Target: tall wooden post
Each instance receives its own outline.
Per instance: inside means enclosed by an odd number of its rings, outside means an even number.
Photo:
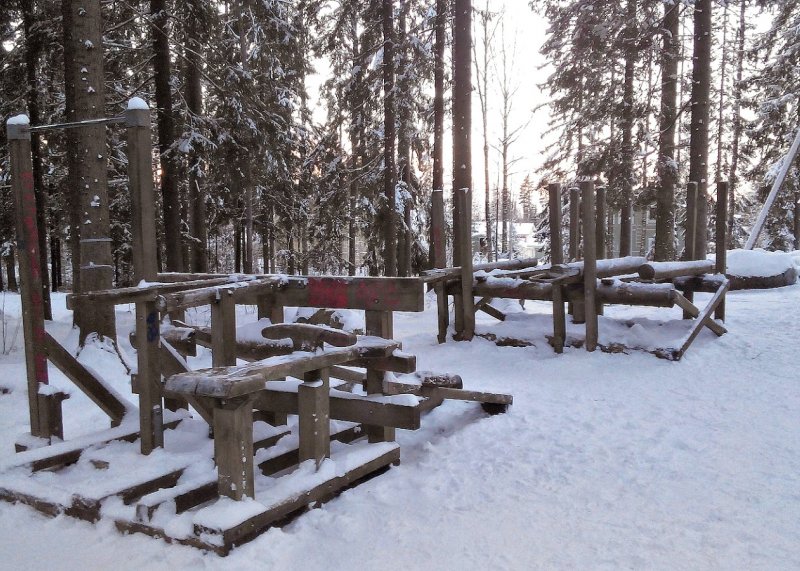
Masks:
[[[325,458],[330,457],[330,398],[329,369],[306,372],[303,377],[303,383],[298,388],[299,440],[299,458],[300,462],[313,459],[318,469]]]
[[[579,257],[580,227],[579,188],[571,188],[569,202],[570,219],[569,246],[569,255],[570,261],[577,261]]]
[[[125,114],[128,140],[128,173],[131,196],[133,268],[135,281],[155,281],[157,276],[156,217],[153,187],[151,126],[149,109],[142,99],[133,98]],[[163,411],[159,357],[160,341],[160,316],[154,302],[141,302],[136,304],[136,333],[139,340],[137,349],[140,428],[141,432],[141,452],[148,455],[154,448],[163,446]]]
[[[218,293],[218,299],[211,304],[211,323],[212,367],[222,367],[236,365],[236,328],[235,301],[232,288],[219,288]]]
[[[597,259],[604,259],[606,256],[606,188],[601,186],[596,189],[596,202],[595,231],[596,253]]]
[[[45,344],[44,303],[39,248],[39,229],[37,225],[37,216],[31,150],[31,139],[28,116],[20,115],[7,121],[7,137],[10,153],[11,181],[14,197],[17,232],[17,247],[20,275],[20,286],[30,422],[32,435],[48,439],[52,436],[63,437],[60,409],[62,394],[39,390],[49,382]]]
[[[563,242],[561,230],[561,185],[557,183],[548,184],[549,202],[550,249],[551,253],[551,265],[563,264]]]
[[[454,214],[458,217],[457,232],[455,239],[457,243],[458,264],[461,268],[461,294],[457,299],[456,337],[461,340],[470,340],[474,337],[475,321],[475,313],[473,293],[472,230],[471,123],[472,14],[472,0],[454,0],[453,51],[453,172]]]
[[[596,349],[598,340],[598,319],[596,302],[597,272],[596,262],[597,250],[595,240],[595,214],[594,183],[589,180],[580,182],[583,214],[584,268],[583,272],[584,290],[584,307],[586,327],[586,350],[591,352]]]
[[[727,235],[728,181],[717,181],[716,229],[716,255],[715,266],[716,272],[722,274],[726,273],[727,267]],[[715,311],[715,319],[725,320],[725,299],[723,298],[720,302]]]

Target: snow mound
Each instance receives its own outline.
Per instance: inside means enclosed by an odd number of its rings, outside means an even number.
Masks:
[[[759,249],[753,250],[736,249],[728,252],[727,257],[727,274],[731,276],[744,277],[767,277],[780,275],[796,267],[793,256],[784,252],[771,252]]]
[[[30,121],[28,116],[24,114],[20,114],[7,119],[7,125],[29,125]]]
[[[129,100],[127,109],[132,110],[148,110],[149,108],[148,104],[142,98],[138,97],[134,97]]]

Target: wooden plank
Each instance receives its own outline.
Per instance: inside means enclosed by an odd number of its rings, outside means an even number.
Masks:
[[[248,396],[240,398],[215,402],[213,418],[215,459],[218,469],[218,494],[240,501],[245,496],[254,497],[253,447],[253,399]]]
[[[582,219],[583,226],[584,264],[583,273],[584,293],[583,297],[586,327],[586,339],[585,346],[587,351],[592,352],[596,350],[598,341],[597,286],[597,262],[596,258],[597,252],[595,228],[595,207],[594,184],[591,180],[580,182],[583,212]]]
[[[39,386],[49,384],[45,346],[44,303],[39,246],[39,230],[36,217],[37,210],[32,165],[30,132],[27,125],[9,123],[6,127],[10,154],[11,182],[15,206],[18,260],[19,264],[23,338],[27,381],[28,403],[31,434],[38,437],[50,438],[49,427],[42,425],[39,408]]]
[[[210,285],[206,283],[195,289],[180,291],[159,295],[156,300],[158,309],[166,314],[177,309],[183,309],[212,304],[218,300],[220,289],[228,289],[239,304],[250,300],[254,303],[261,296],[274,290],[285,282],[285,278],[274,276],[233,282],[227,281],[218,285]]]
[[[360,358],[376,358],[389,355],[399,346],[396,342],[370,337],[362,337],[356,346],[321,350],[315,353],[297,352],[284,356],[275,357],[241,366],[206,369],[173,376],[168,379],[165,386],[165,392],[170,396],[180,397],[187,394],[224,399],[231,398],[262,390],[266,381],[282,379],[289,376],[301,378],[303,374],[309,371],[347,363]]]
[[[85,292],[81,294],[68,294],[67,299],[67,309],[74,309],[78,303],[87,302],[102,304],[112,304],[116,305],[149,301],[156,301],[159,295],[163,295],[215,285],[222,285],[240,282],[232,278],[223,277],[210,280],[174,283],[151,283],[144,287],[137,286]]]
[[[295,307],[321,307],[335,309],[344,308],[385,311],[405,311],[418,312],[424,310],[424,290],[423,281],[419,278],[373,277],[348,277],[315,276],[302,279],[291,278],[275,293],[277,302],[284,306]]]
[[[271,476],[298,465],[300,461],[299,458],[299,448],[295,447],[270,457],[258,464],[258,468],[264,476]],[[335,441],[347,444],[355,441],[364,437],[363,427],[359,424],[351,427],[337,430],[331,430],[330,438],[331,442]]]
[[[298,388],[299,438],[299,461],[314,460],[318,468],[324,459],[330,457],[330,416],[329,393],[330,389],[328,371],[324,370],[310,371],[304,375],[304,382]]]
[[[340,366],[333,366],[329,368],[331,378],[333,378],[342,380],[348,383],[363,385],[366,380],[366,373],[362,371],[358,371]]]
[[[680,348],[673,352],[674,360],[680,360],[699,333],[702,328],[706,325],[706,321],[711,319],[712,314],[725,295],[729,288],[730,282],[726,278],[722,284],[699,316],[684,340]]]
[[[504,313],[490,305],[491,298],[483,297],[475,306],[476,311],[482,311],[494,318],[500,321],[505,321],[506,317]]]
[[[78,361],[51,336],[45,332],[45,339],[44,348],[48,358],[60,371],[109,416],[114,423],[121,422],[127,411],[134,408],[131,404],[126,402],[117,394],[109,389],[102,380]]]
[[[236,366],[236,317],[235,312],[236,308],[232,289],[219,289],[216,301],[211,304],[212,367]]]
[[[562,220],[562,199],[561,195],[562,189],[560,184],[556,183],[552,183],[548,185],[549,201],[549,216],[551,261],[551,265],[563,264],[563,243],[561,226]]]
[[[700,315],[700,311],[696,306],[677,291],[674,293],[675,299],[675,303],[684,310],[684,312],[695,318]],[[727,333],[727,329],[713,320],[710,319],[705,321],[705,325],[718,336],[720,336]]]
[[[136,335],[138,340],[137,361],[138,365],[137,378],[139,393],[139,414],[141,434],[141,450],[143,454],[149,454],[154,448],[163,447],[163,410],[161,392],[161,378],[159,348],[160,338],[160,318],[154,302],[136,303]]]
[[[416,369],[416,356],[411,354],[395,351],[393,354],[386,357],[381,357],[369,359],[355,359],[347,363],[347,366],[363,367],[379,371],[401,373],[413,373]]]
[[[370,423],[374,425],[409,430],[417,430],[421,425],[419,406],[406,404],[400,404],[378,400],[373,400],[355,395],[348,395],[334,391],[330,395],[329,415],[331,419],[360,423]],[[254,402],[254,409],[294,414],[299,413],[298,397],[296,392],[282,391],[267,389],[258,393]]]
[[[212,530],[195,525],[195,536],[220,536],[227,550],[243,542],[253,538],[275,522],[282,520],[297,510],[302,510],[312,503],[325,501],[333,497],[340,491],[369,475],[399,461],[400,456],[399,447],[393,447],[372,460],[363,464],[312,488],[301,492],[276,505],[270,507],[242,523],[229,529]]]

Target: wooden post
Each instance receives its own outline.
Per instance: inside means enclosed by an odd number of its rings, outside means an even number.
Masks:
[[[240,501],[245,495],[254,498],[253,441],[253,395],[243,397],[217,402],[213,411],[214,450],[218,473],[218,494]]]
[[[444,268],[446,264],[446,242],[443,189],[434,189],[432,195],[432,211],[431,218],[433,246],[433,268]],[[445,292],[445,284],[436,284],[434,287],[437,299],[438,327],[437,339],[439,343],[445,343],[449,326],[449,310],[447,294]]]
[[[716,256],[715,265],[716,273],[725,274],[727,269],[727,235],[728,181],[717,181],[717,188],[716,230]],[[725,296],[723,296],[715,312],[715,319],[725,320]]]
[[[563,242],[561,230],[561,185],[557,183],[548,184],[549,200],[549,214],[550,236],[551,265],[563,264]]]
[[[569,261],[577,261],[579,257],[580,227],[579,188],[571,188],[569,201],[570,217],[569,246]]]
[[[473,292],[472,207],[472,192],[471,121],[472,117],[471,98],[472,34],[472,0],[455,0],[453,7],[453,93],[452,102],[453,124],[453,183],[454,205],[454,251],[459,255],[455,265],[461,266],[461,295],[456,298],[456,339],[469,341],[473,338],[475,327],[475,313]]]
[[[329,369],[306,372],[303,377],[303,384],[298,387],[299,439],[299,458],[300,462],[313,459],[318,468],[324,459],[330,457],[330,400]]]
[[[36,204],[33,175],[29,123],[27,116],[21,115],[9,120],[7,124],[7,137],[10,153],[11,183],[14,197],[17,233],[17,247],[20,275],[20,287],[30,423],[32,435],[44,438],[63,434],[60,411],[60,400],[51,402],[49,390],[40,395],[40,387],[49,383],[45,342],[44,311],[44,300],[42,286],[42,272],[39,253],[39,231],[36,220]],[[56,414],[52,409],[57,404],[59,410]],[[44,406],[51,410],[41,410]]]
[[[393,334],[393,316],[392,312],[385,311],[365,310],[365,331],[367,335],[372,335],[392,340]],[[364,425],[367,433],[369,442],[389,442],[395,440],[395,428],[376,425]],[[370,395],[383,393],[384,372],[367,368],[366,373],[365,391]]]
[[[279,324],[284,322],[284,306],[276,302],[276,296],[273,294],[268,294],[257,297],[257,315],[259,319],[269,318],[272,324]]]
[[[220,288],[218,292],[219,297],[211,306],[212,366],[217,367],[232,366],[236,365],[236,317],[235,313],[236,307],[232,288]]]
[[[584,307],[586,326],[586,350],[591,352],[596,349],[598,340],[598,319],[596,303],[597,271],[596,261],[597,247],[595,240],[596,236],[595,232],[594,183],[590,180],[580,182],[583,212],[583,219],[584,261],[583,275],[584,289]]]
[[[596,189],[596,205],[595,228],[596,255],[597,259],[604,259],[606,256],[606,188],[601,186]]]
[[[696,231],[696,225],[698,186],[696,182],[689,182],[687,185],[687,201],[686,212],[685,235],[684,258],[687,260],[694,260]],[[684,293],[685,298],[692,303],[694,292],[688,289]],[[690,313],[684,310],[683,313],[683,319],[692,319]]]
[[[556,353],[563,353],[566,337],[566,321],[564,303],[564,287],[557,283],[553,285],[552,293],[553,303],[553,346]]]
[[[147,455],[156,448],[163,446],[163,411],[161,394],[160,351],[160,320],[159,313],[153,301],[136,303],[136,320],[137,354],[138,370],[136,379],[139,395],[139,411],[141,438],[141,453]]]
[[[132,244],[134,280],[156,281],[157,273],[156,216],[153,186],[151,126],[149,109],[129,108],[125,112],[128,141],[128,172],[131,197],[132,222]]]
[[[690,260],[696,259],[695,254],[697,219],[698,184],[695,182],[689,182],[687,185],[687,202],[686,213],[685,236],[685,259]]]

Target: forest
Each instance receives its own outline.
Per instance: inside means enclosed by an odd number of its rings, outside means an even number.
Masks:
[[[543,27],[524,32],[540,36],[545,78],[536,95],[515,89],[515,76],[533,73],[522,57],[509,66],[514,41],[505,31],[510,18],[502,1],[455,2],[471,7],[471,53],[453,53],[453,2],[446,0],[186,0],[6,0],[0,13],[0,117],[26,113],[34,126],[119,116],[132,96],[143,98],[154,111],[153,170],[158,196],[159,267],[165,271],[412,275],[435,265],[431,227],[437,191],[443,189],[447,234],[452,237],[452,175],[458,166],[472,173],[473,234],[486,237],[474,250],[483,259],[514,256],[513,221],[533,221],[546,255],[549,230],[536,196],[551,181],[568,185],[588,176],[605,185],[609,214],[618,218],[618,255],[631,254],[635,208],[651,211],[657,227],[649,255],[659,260],[705,257],[714,220],[714,181],[728,180],[730,248],[741,246],[800,125],[800,6],[796,1],[710,0],[532,0],[525,10]],[[33,159],[43,265],[50,289],[81,291],[81,244],[92,238],[106,240],[102,263],[110,268],[104,286],[131,284],[130,203],[123,129],[98,125],[33,135]],[[761,245],[771,250],[800,248],[800,170],[792,169],[768,220]],[[466,60],[472,86],[471,146],[482,150],[469,165],[453,165],[445,138],[461,93],[453,90],[453,71]],[[0,137],[0,237],[3,261],[2,288],[16,288],[14,226],[5,130]],[[531,131],[548,143],[535,171],[517,174],[525,183],[509,188],[521,131]],[[698,243],[688,255],[682,245],[686,182],[698,183]],[[547,112],[548,122],[512,118],[511,106]],[[490,140],[488,125],[500,133]]]

